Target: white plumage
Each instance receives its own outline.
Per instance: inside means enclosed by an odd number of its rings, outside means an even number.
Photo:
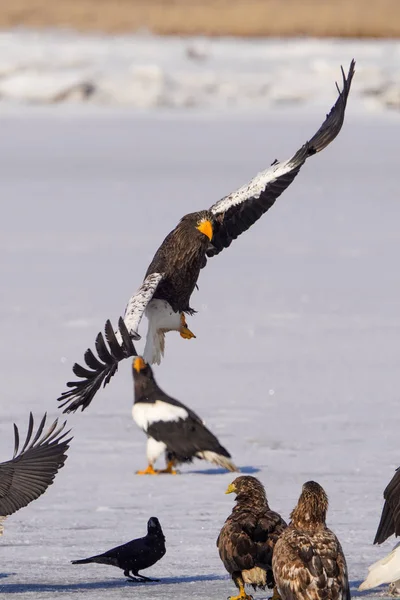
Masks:
[[[138,334],[138,329],[143,315],[156,290],[158,285],[163,278],[163,273],[153,273],[146,277],[142,284],[129,300],[125,310],[124,321],[129,333],[133,339],[138,340],[142,337]],[[119,332],[117,332],[117,338],[120,344],[122,342],[121,337]]]
[[[163,422],[176,422],[181,419],[183,420],[188,418],[188,411],[182,407],[167,403],[157,399],[157,401],[153,403],[144,403],[146,402],[134,403],[132,410],[132,415],[133,419],[140,428],[146,432],[151,424],[162,421]]]
[[[368,569],[368,575],[364,582],[360,585],[359,590],[361,591],[374,588],[382,584],[395,583],[395,587],[400,588],[400,582],[397,581],[400,579],[400,544],[399,542],[390,553],[378,561],[372,564]]]
[[[147,442],[147,446],[146,453],[149,464],[154,464],[158,459],[166,450],[166,445],[164,442],[155,440],[154,438],[149,437]]]
[[[267,169],[257,174],[251,181],[217,202],[210,208],[211,212],[216,215],[227,212],[232,207],[237,206],[251,199],[259,198],[262,193],[265,192],[269,185],[286,174],[291,172],[294,168],[298,166],[295,160],[295,155],[283,162],[278,162],[274,163]]]
[[[165,342],[165,333],[169,331],[179,331],[181,327],[181,317],[179,313],[174,312],[171,306],[167,301],[158,299],[153,299],[147,306],[145,313],[149,322],[143,357],[146,362],[150,364],[160,364],[162,358],[164,354]]]

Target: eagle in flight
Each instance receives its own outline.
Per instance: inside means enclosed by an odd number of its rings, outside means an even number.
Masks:
[[[196,286],[201,269],[206,266],[207,260],[229,247],[232,241],[248,229],[266,212],[272,207],[276,200],[293,181],[308,158],[327,147],[338,135],[342,127],[348,97],[354,73],[355,61],[352,60],[346,77],[342,67],[342,90],[336,85],[339,97],[317,132],[290,158],[283,162],[274,161],[270,167],[257,175],[248,183],[220,200],[207,209],[185,215],[163,241],[147,270],[142,284],[129,300],[125,311],[123,328],[128,331],[131,342],[127,344],[120,328],[114,336],[120,348],[111,359],[111,364],[102,365],[93,354],[86,363],[96,372],[95,376],[78,365],[74,365],[74,373],[87,381],[67,384],[71,388],[58,399],[68,406],[64,412],[74,411],[79,407],[85,408],[103,381],[107,383],[116,370],[115,359],[122,360],[133,352],[132,340],[140,340],[139,327],[144,313],[148,319],[148,328],[143,357],[148,364],[159,364],[164,352],[165,332],[178,331],[184,340],[195,337],[188,326],[185,315],[192,315],[196,312],[190,305],[191,296]]]

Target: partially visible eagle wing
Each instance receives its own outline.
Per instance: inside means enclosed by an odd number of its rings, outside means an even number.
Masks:
[[[217,540],[217,545],[221,559],[227,571],[231,574],[236,571],[240,571],[254,568],[256,566],[257,546],[249,534],[255,528],[257,521],[257,517],[248,510],[238,510],[225,521]]]
[[[67,406],[63,412],[74,412],[79,408],[83,410],[90,404],[100,387],[107,385],[118,369],[118,363],[125,358],[138,355],[131,339],[141,339],[137,331],[143,315],[157,288],[164,276],[162,273],[149,273],[137,291],[130,299],[126,307],[124,319],[120,318],[118,331],[114,333],[110,321],[105,322],[105,336],[110,348],[106,346],[103,335],[99,333],[95,342],[98,358],[89,348],[84,355],[86,365],[92,370],[75,363],[72,371],[83,380],[67,383],[67,387],[72,389],[62,394],[57,400],[62,402],[61,407]]]
[[[57,419],[43,435],[46,418],[46,414],[41,421],[36,434],[33,433],[34,423],[32,413],[30,413],[28,432],[22,449],[19,453],[19,433],[17,427],[14,423],[15,448],[13,458],[9,461],[0,463],[0,515],[4,517],[12,514],[43,494],[52,483],[58,471],[64,464],[67,457],[66,452],[72,438],[65,439],[69,432],[64,430],[66,422],[59,426]]]
[[[139,340],[138,328],[146,308],[153,296],[159,284],[164,277],[164,273],[150,273],[145,279],[140,287],[130,299],[125,310],[124,321],[130,335],[135,340]]]
[[[322,150],[334,140],[340,131],[344,120],[346,105],[354,72],[355,63],[352,59],[346,78],[342,67],[343,87],[341,92],[337,86],[339,97],[316,134],[307,142],[288,160],[282,163],[275,161],[270,168],[260,173],[248,183],[216,203],[210,209],[216,219],[213,236],[210,247],[207,251],[207,256],[211,257],[219,253],[225,248],[229,247],[233,240],[255,223],[262,215],[270,209],[281,194],[292,182],[305,162],[309,157]]]
[[[381,544],[389,537],[394,534],[397,536],[400,535],[400,466],[396,471],[393,477],[385,489],[383,494],[385,501],[380,520],[374,541],[374,544]]]
[[[346,563],[342,549],[335,535],[329,529],[325,529],[312,536],[289,527],[278,540],[275,547],[273,557],[273,571],[276,583],[282,596],[286,600],[350,600],[350,595]]]
[[[72,388],[64,393],[58,398],[61,408],[65,407],[63,413],[75,412],[79,407],[83,411],[91,402],[101,386],[105,387],[118,369],[118,363],[122,360],[131,356],[137,356],[137,353],[125,324],[121,317],[118,322],[119,330],[119,336],[123,343],[119,344],[109,319],[106,323],[105,330],[105,337],[109,346],[109,350],[101,333],[98,334],[96,340],[96,348],[99,358],[97,358],[90,348],[86,351],[84,356],[86,368],[77,363],[74,364],[73,369],[74,374],[82,379],[81,380],[67,383],[67,387]]]

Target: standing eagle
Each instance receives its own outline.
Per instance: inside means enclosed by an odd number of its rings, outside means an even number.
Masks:
[[[192,315],[195,311],[189,304],[201,270],[207,264],[207,258],[217,255],[257,221],[260,217],[272,207],[276,200],[293,181],[308,158],[327,147],[341,131],[355,66],[354,59],[350,65],[347,78],[342,68],[343,87],[336,102],[315,135],[290,158],[283,162],[274,161],[271,167],[255,176],[250,182],[217,202],[208,209],[185,215],[163,241],[146,272],[143,283],[130,299],[125,310],[124,323],[132,339],[141,339],[138,330],[142,318],[145,313],[149,320],[146,342],[143,355],[146,362],[159,364],[164,351],[165,332],[178,331],[184,339],[195,337],[188,327],[185,315]],[[87,389],[82,382],[70,385],[73,389],[63,394],[59,399],[68,405],[64,412],[74,411],[79,407],[85,408],[92,398],[93,386],[91,380]],[[109,366],[94,365],[99,388],[103,381],[108,382],[111,376]],[[123,336],[119,330],[116,337],[123,346]],[[118,361],[126,357],[119,351]]]
[[[291,522],[277,542],[275,547],[272,561],[273,571],[277,587],[282,600],[350,600],[350,592],[346,562],[342,548],[336,536],[326,525],[326,515],[328,507],[328,498],[323,488],[317,482],[309,481],[304,484],[297,505],[291,513]]]
[[[265,589],[265,585],[274,589],[275,582],[272,570],[272,560],[275,544],[287,525],[280,515],[269,508],[264,487],[257,478],[250,476],[240,476],[229,485],[226,493],[236,493],[236,503],[231,514],[226,520],[217,539],[217,545],[222,562],[239,590],[239,596],[230,597],[230,600],[250,600],[252,597],[245,593],[245,584],[251,585],[255,591],[258,588]],[[275,588],[273,598],[278,598]]]
[[[136,473],[153,475],[161,473],[176,474],[175,466],[180,463],[190,462],[195,458],[203,459],[232,471],[239,471],[230,459],[231,455],[219,442],[217,438],[206,428],[202,420],[189,408],[180,402],[172,398],[160,389],[156,382],[150,365],[146,364],[142,357],[136,357],[133,362],[134,393],[135,397],[132,412],[133,420],[148,436],[147,451],[148,465],[146,469]],[[154,464],[163,452],[166,456],[167,468],[158,472],[154,468]]]
[[[400,535],[400,466],[395,472],[393,477],[385,489],[383,494],[385,502],[382,511],[381,517],[375,537],[374,544],[380,544],[394,534],[396,537]],[[396,595],[400,594],[400,545],[398,544],[388,555],[371,565],[368,569],[368,575],[365,581],[360,585],[359,590],[365,590],[374,588],[382,584],[389,583],[391,584],[389,589],[391,594]]]
[[[12,459],[6,462],[0,463],[0,536],[3,532],[2,523],[6,517],[24,507],[44,493],[52,483],[57,472],[63,466],[66,459],[66,452],[72,438],[65,439],[69,431],[62,433],[65,427],[65,423],[58,427],[57,419],[42,436],[46,420],[46,413],[44,416],[35,435],[33,435],[34,423],[32,413],[30,413],[28,431],[22,450],[19,452],[19,432],[17,427],[14,423],[14,454]]]

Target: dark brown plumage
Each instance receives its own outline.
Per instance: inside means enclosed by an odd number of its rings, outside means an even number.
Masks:
[[[252,597],[247,595],[244,588],[245,584],[252,585],[253,589],[269,587],[273,588],[275,583],[272,571],[272,557],[275,545],[279,537],[287,526],[285,522],[280,515],[269,508],[264,487],[257,478],[250,476],[240,476],[229,485],[226,493],[236,493],[236,503],[231,514],[226,520],[217,539],[217,545],[222,562],[239,590],[239,595],[235,598],[244,600]]]
[[[380,520],[374,541],[374,544],[381,544],[389,537],[395,533],[396,538],[400,533],[400,466],[396,471],[393,477],[385,489],[383,494],[385,501]]]
[[[187,326],[185,314],[191,314],[196,311],[190,306],[190,298],[199,277],[200,269],[206,265],[207,259],[218,254],[249,228],[272,207],[277,199],[294,180],[307,159],[326,148],[337,136],[342,126],[354,71],[355,64],[352,60],[347,76],[342,69],[343,85],[336,102],[318,130],[291,158],[282,162],[274,161],[270,167],[257,175],[247,184],[213,204],[209,209],[185,215],[164,240],[154,256],[141,285],[130,299],[125,311],[124,322],[130,336],[136,340],[140,339],[139,326],[145,313],[149,322],[145,347],[142,354],[148,364],[159,364],[164,353],[164,338],[167,331],[178,331],[183,339],[190,339],[195,337]],[[75,411],[79,408],[85,409],[102,383],[106,384],[116,371],[116,363],[92,367],[93,357],[87,362],[88,366],[95,369],[95,374],[90,373],[86,381],[66,384],[71,388],[58,399],[66,406],[64,412]],[[73,372],[86,379],[84,368],[75,364]],[[125,353],[118,352],[117,363],[125,357]]]
[[[191,315],[196,311],[190,307],[189,303],[200,273],[201,268],[205,266],[206,262],[205,254],[210,244],[210,239],[198,229],[200,223],[208,221],[213,223],[213,214],[209,211],[201,211],[185,215],[174,229],[169,233],[156,253],[146,272],[145,278],[154,273],[164,273],[163,278],[158,285],[152,298],[166,300],[175,312],[179,313],[183,312]]]
[[[2,532],[1,522],[7,516],[17,511],[42,495],[53,481],[55,476],[66,460],[66,452],[72,438],[65,439],[69,432],[63,432],[66,422],[58,428],[58,420],[54,422],[42,436],[46,420],[45,414],[35,435],[33,435],[34,422],[32,413],[30,413],[28,430],[25,442],[21,451],[19,453],[19,434],[17,426],[14,424],[15,445],[13,458],[9,461],[0,464],[0,536]]]
[[[272,561],[273,571],[277,587],[282,600],[350,600],[350,594],[346,561],[340,544],[334,533],[326,527],[325,523],[328,506],[328,498],[322,487],[317,482],[309,481],[303,485],[303,489],[298,502],[291,514],[291,521],[288,527],[283,533],[276,544]]]

